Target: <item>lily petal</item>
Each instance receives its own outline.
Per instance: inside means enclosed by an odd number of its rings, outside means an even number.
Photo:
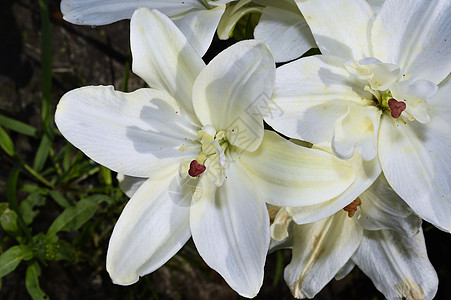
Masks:
[[[352,256],[359,245],[362,238],[362,228],[353,220],[348,218],[345,212],[341,211],[334,215],[321,221],[310,224],[298,225],[293,227],[294,242],[291,263],[285,268],[284,277],[293,294],[297,298],[312,298],[330,281]]]
[[[178,191],[181,187],[173,184],[178,170],[178,164],[173,165],[158,172],[154,179],[147,180],[136,192],[127,204],[114,228],[109,244],[107,256],[107,270],[114,283],[122,285],[129,285],[138,281],[139,277],[152,272],[168,261],[186,242],[190,238],[189,221],[189,205],[181,205],[184,195],[180,193],[170,193],[171,187],[174,188],[173,192]]]
[[[364,231],[364,236],[361,244],[352,259],[361,270],[371,279],[378,290],[382,292],[387,299],[433,299],[437,291],[438,285],[438,280],[437,275],[427,256],[426,247],[422,230],[420,227],[420,231],[415,237],[410,237],[388,230],[368,231]]]
[[[354,268],[355,267],[355,263],[352,261],[352,257],[337,273],[334,278],[336,279],[334,280],[340,280],[347,276]]]
[[[139,188],[147,179],[148,178],[146,178],[127,176],[123,174],[119,173],[118,175],[117,173],[117,181],[118,179],[120,189],[127,195],[130,199]]]
[[[297,10],[297,7],[294,1],[292,0],[280,0],[276,1],[270,0],[253,0],[251,1],[262,6],[267,6],[274,7],[286,10],[293,11]]]
[[[270,240],[269,216],[264,203],[251,179],[231,165],[227,170],[227,178],[222,186],[218,188],[203,177],[201,180],[203,192],[199,200],[191,209],[190,224],[194,242],[201,256],[211,268],[216,269],[231,287],[241,295],[247,297],[253,297],[258,293],[263,281],[263,269]]]
[[[139,8],[133,15],[131,22],[131,48],[133,60],[132,64],[133,72],[145,80],[148,85],[152,88],[167,92],[172,96],[189,112],[193,112],[192,103],[192,90],[194,82],[196,78],[205,65],[200,56],[196,51],[189,43],[184,35],[174,24],[170,19],[156,10],[152,11],[145,8]]]
[[[356,149],[362,159],[368,161],[373,160],[377,154],[377,145],[378,131],[381,112],[377,107],[371,106],[366,106],[350,103],[347,112],[336,120],[334,135],[332,141],[332,148],[334,152],[339,158],[348,159],[352,157],[356,151]]]
[[[451,184],[450,175],[451,157],[448,152],[451,147],[451,107],[449,99],[451,92],[451,77],[447,78],[439,88],[437,94],[428,101],[430,108],[429,114],[431,118],[430,123],[424,124],[414,121],[404,122],[398,119],[394,119],[384,115],[382,119],[379,137],[379,155],[382,167],[389,184],[400,197],[421,217],[441,229],[450,232],[451,228]]]
[[[124,19],[130,19],[134,11],[140,7],[146,7],[152,9],[157,9],[164,14],[170,16],[175,16],[182,15],[186,12],[195,9],[206,9],[200,0],[114,0],[61,0],[61,10],[63,14],[63,18],[67,21],[75,24],[84,25],[103,25],[115,22]]]
[[[318,221],[331,215],[342,209],[353,201],[368,189],[378,177],[381,173],[381,169],[378,158],[376,158],[371,161],[365,161],[361,159],[357,152],[348,162],[351,164],[355,171],[355,179],[349,188],[347,188],[345,192],[330,200],[319,204],[301,207],[287,207],[286,209],[297,224],[304,224]],[[333,151],[324,147],[322,149],[330,153]]]
[[[225,5],[221,5],[211,9],[195,10],[186,14],[183,18],[175,19],[174,23],[182,32],[191,45],[201,57],[205,54],[210,46],[222,15],[225,10]]]
[[[273,95],[269,105],[269,111],[264,120],[274,129],[289,137],[303,140],[318,144],[330,145],[334,131],[335,121],[347,112],[348,103],[362,103],[364,98],[371,99],[371,95],[363,90],[363,82],[352,80],[349,73],[344,67],[344,61],[340,58],[329,56],[313,56],[297,60],[276,69],[276,80]]]
[[[210,125],[219,130],[228,130],[228,139],[231,144],[247,151],[255,151],[260,144],[263,136],[263,115],[266,110],[273,89],[275,74],[275,66],[273,58],[266,44],[260,41],[246,40],[237,43],[223,51],[211,61],[199,75],[194,84],[193,91],[193,103],[196,114],[203,125]]]
[[[416,235],[421,227],[422,221],[398,195],[391,189],[386,181],[385,177],[381,174],[378,180],[359,197],[361,200],[361,206],[357,211],[355,217],[361,226],[366,230],[373,230],[390,229],[408,236],[412,236]]]
[[[289,232],[288,228],[292,220],[291,216],[286,211],[285,207],[281,207],[283,208],[280,208],[275,217],[273,222],[272,223],[270,228],[271,230],[271,239],[278,241],[282,241],[289,237]]]
[[[274,132],[266,130],[260,149],[254,152],[244,152],[232,163],[238,165],[241,171],[249,174],[253,181],[258,187],[267,203],[279,206],[303,206],[317,204],[331,199],[343,193],[351,184],[354,180],[355,176],[354,170],[348,162],[339,159],[324,151],[302,147],[284,139]]]
[[[195,156],[194,150],[182,152],[178,150],[184,144],[189,143],[189,139],[197,140],[197,131],[200,127],[191,120],[191,116],[173,99],[167,94],[151,89],[142,89],[129,93],[115,92],[112,86],[91,86],[73,90],[65,94],[59,102],[55,116],[55,121],[60,132],[75,146],[80,149],[89,157],[95,161],[115,171],[126,175],[140,177],[151,177],[156,170],[179,159]]]
[[[410,0],[406,1],[386,0],[374,23],[371,34],[373,49],[373,55],[385,62],[398,64],[406,75],[411,73],[413,79],[423,79],[432,81],[437,85],[451,72],[451,23],[449,19],[451,12],[451,2],[447,0],[421,1]]]
[[[386,0],[366,0],[370,5],[375,14],[378,14],[380,11],[382,6],[385,1]]]
[[[283,62],[295,59],[301,56],[311,48],[317,47],[312,34],[306,22],[298,10],[292,11],[271,7],[265,7],[258,23],[254,30],[254,38],[266,42],[270,48],[274,56],[276,62]]]
[[[357,0],[353,1],[343,0],[312,1],[296,0],[295,1],[307,22],[323,55],[333,55],[356,61],[369,56],[369,32],[368,27],[373,16],[373,11],[367,2],[363,0]]]

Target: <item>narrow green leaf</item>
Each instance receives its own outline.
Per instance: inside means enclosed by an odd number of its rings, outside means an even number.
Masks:
[[[102,177],[106,185],[111,186],[112,184],[112,179],[111,170],[103,166],[100,166],[100,170],[102,175]]]
[[[66,208],[70,206],[70,204],[66,199],[62,193],[56,190],[52,190],[50,193],[51,198],[59,205],[64,208]]]
[[[0,255],[0,278],[8,274],[16,269],[16,268],[22,260],[28,260],[33,257],[33,253],[30,247],[23,245],[17,245],[10,248],[6,251]]]
[[[11,139],[5,130],[1,127],[0,128],[0,147],[10,156],[14,156],[15,152],[15,148],[13,143]]]
[[[105,203],[109,203],[111,202],[111,198],[108,196],[101,194],[94,194],[84,199],[93,202],[97,204]]]
[[[52,141],[48,134],[44,134],[42,137],[41,141],[35,156],[33,163],[33,169],[38,172],[41,171],[49,155],[52,144]]]
[[[52,71],[52,62],[51,35],[49,13],[48,9],[47,0],[39,0],[41,19],[41,87],[43,100],[42,103],[42,119],[45,127],[47,130],[52,117],[51,108],[51,93]]]
[[[38,130],[34,127],[22,122],[12,118],[7,117],[3,115],[0,115],[0,126],[2,126],[11,130],[15,131],[19,133],[33,137],[37,137],[38,135]]]
[[[275,274],[273,282],[273,286],[276,287],[281,278],[283,273],[284,265],[284,261],[283,252],[279,250],[279,251],[276,252],[277,256],[277,262]]]
[[[63,171],[66,172],[70,169],[71,165],[72,152],[70,151],[74,148],[71,147],[71,144],[67,143],[61,150],[60,153],[64,154],[63,155],[62,163],[63,165]]]
[[[47,235],[51,236],[55,234],[60,231],[73,231],[78,229],[92,217],[96,211],[97,207],[97,203],[88,199],[82,199],[73,206],[66,208],[53,222],[48,230]]]
[[[41,19],[41,82],[42,100],[41,113],[44,129],[44,133],[33,163],[33,169],[38,172],[41,171],[48,157],[52,143],[53,135],[52,115],[51,96],[52,70],[51,34],[48,6],[46,0],[39,0]]]
[[[6,195],[9,203],[9,207],[17,213],[18,219],[18,224],[21,228],[25,234],[28,239],[31,239],[31,232],[27,225],[24,221],[20,214],[19,208],[17,200],[17,183],[19,175],[22,165],[17,163],[12,169],[9,174],[6,187]]]
[[[122,83],[121,91],[126,92],[128,92],[129,78],[131,69],[130,67],[131,55],[131,51],[129,47],[127,58],[124,69],[124,73]]]
[[[37,261],[32,261],[34,262],[30,263],[27,269],[26,274],[26,280],[25,282],[26,288],[29,294],[33,300],[46,300],[50,298],[41,290],[41,289],[39,285],[39,277],[41,274],[41,269]]]
[[[21,184],[19,190],[24,192],[31,193],[37,191],[43,195],[48,195],[50,190],[46,188],[45,188],[30,184],[23,184],[22,186]]]

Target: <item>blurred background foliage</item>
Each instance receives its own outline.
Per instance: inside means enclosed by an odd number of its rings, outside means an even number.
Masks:
[[[138,283],[128,287],[113,285],[105,269],[105,257],[111,231],[128,199],[120,191],[114,173],[90,160],[61,137],[54,125],[53,116],[58,99],[67,91],[85,85],[114,85],[116,89],[126,91],[144,87],[145,83],[130,71],[131,59],[129,49],[129,21],[122,21],[108,26],[94,27],[75,26],[64,21],[59,10],[59,0],[1,0],[0,5],[0,165],[0,299],[241,299],[219,275],[208,267],[199,256],[192,241],[188,242],[177,255],[157,271],[140,279]],[[438,299],[451,294],[450,255],[451,247],[450,236],[425,224],[425,232],[430,258],[439,274],[440,282]],[[338,282],[334,280],[314,299],[384,299],[366,276],[356,269],[346,278]],[[257,299],[293,299],[283,280],[283,269],[290,259],[290,250],[269,254],[265,270],[265,281]],[[234,32],[234,39],[252,38],[252,30],[258,16],[253,15],[242,19]],[[234,41],[215,41],[204,59],[208,61]]]

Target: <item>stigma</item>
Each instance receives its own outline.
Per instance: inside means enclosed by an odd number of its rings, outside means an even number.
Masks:
[[[194,161],[191,161],[188,173],[191,177],[197,177],[203,173],[206,170],[206,166],[199,163],[197,160],[192,160]]]
[[[391,115],[394,118],[399,118],[404,110],[406,109],[406,103],[402,101],[397,101],[396,99],[392,98],[391,97],[388,101],[388,105],[390,109]]]

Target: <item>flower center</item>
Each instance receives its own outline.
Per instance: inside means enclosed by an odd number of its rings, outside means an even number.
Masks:
[[[433,82],[425,80],[412,80],[412,74],[402,74],[400,69],[396,64],[384,63],[375,58],[369,57],[363,59],[358,62],[346,62],[345,67],[349,73],[359,79],[367,82],[364,90],[372,94],[372,99],[365,104],[367,105],[376,106],[384,112],[390,112],[391,117],[396,119],[402,116],[411,121],[416,120],[422,123],[427,123],[430,119],[428,112],[429,108],[425,100],[434,95],[438,88]]]
[[[198,141],[201,145],[201,150],[196,159],[192,160],[189,165],[188,172],[189,176],[193,177],[197,177],[204,173],[210,181],[214,182],[217,186],[221,186],[223,184],[225,177],[225,153],[229,145],[229,144],[226,138],[226,131],[221,131],[217,132],[212,126],[207,125],[198,131]]]

